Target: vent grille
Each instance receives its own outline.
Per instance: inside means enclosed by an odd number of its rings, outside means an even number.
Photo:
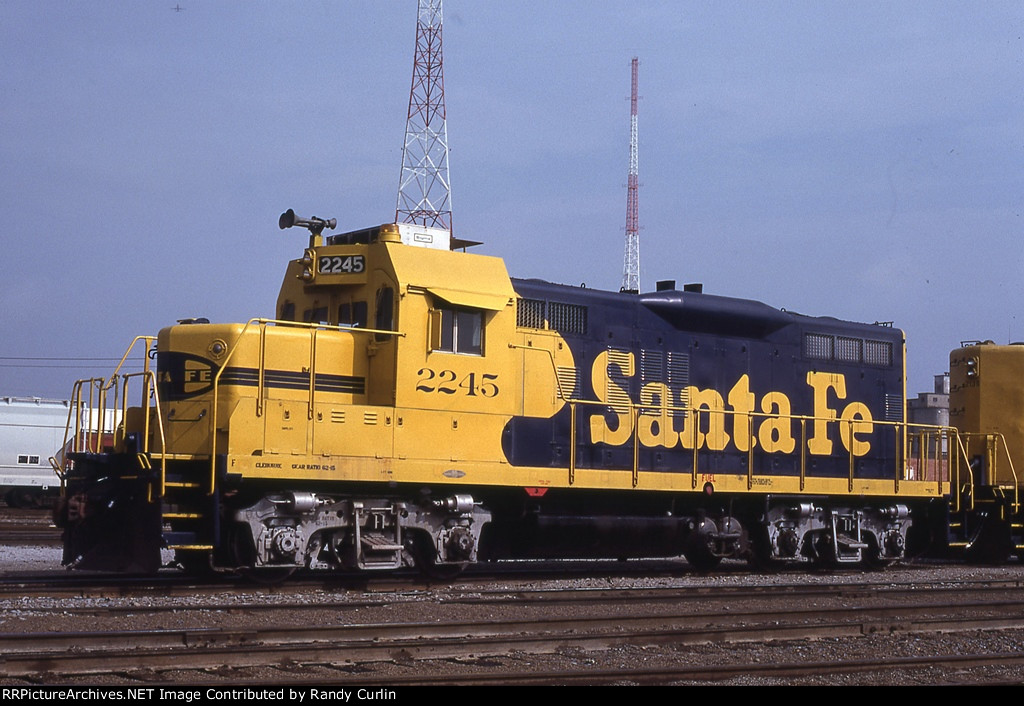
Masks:
[[[867,340],[853,337],[814,333],[804,333],[804,356],[809,359],[820,360],[833,360],[844,363],[863,364],[875,366],[892,367],[894,358],[892,341]]]
[[[540,329],[544,328],[545,301],[533,299],[519,299],[517,306],[517,323],[518,327],[536,328]]]
[[[666,382],[664,371],[664,365],[665,355],[662,351],[641,349],[640,354],[640,374],[642,383],[655,382]]]
[[[885,399],[885,421],[895,422],[899,422],[903,421],[903,411],[904,401],[902,395],[894,394],[886,394]]]
[[[524,298],[517,301],[517,326],[524,328],[547,328],[566,334],[586,335],[588,331],[588,309],[584,305]],[[545,311],[548,317],[545,321]]]
[[[807,358],[823,360],[832,360],[834,351],[834,336],[814,333],[806,333],[804,339],[804,353]]]
[[[561,366],[557,366],[556,370],[559,386],[559,391],[560,399],[579,399],[580,394],[579,385],[579,376],[576,367]]]
[[[587,333],[587,308],[581,305],[556,302],[548,302],[548,308],[549,322],[550,328],[562,333],[583,335]]]
[[[629,369],[629,352],[621,349],[608,349],[608,368],[606,396],[611,409],[618,413],[625,413],[630,410],[631,400],[629,393],[629,377],[625,374]]]
[[[845,362],[849,362],[858,363],[862,361],[862,353],[863,343],[862,339],[839,336],[836,340],[836,350],[835,348],[836,359]]]
[[[689,353],[668,352],[667,365],[667,381],[670,388],[678,395],[677,401],[672,404],[685,408],[689,408],[689,395],[686,389],[689,385]],[[676,409],[673,413],[673,417],[677,418],[685,416],[685,412]]]
[[[891,366],[893,362],[893,347],[892,342],[886,341],[882,341],[866,340],[864,348],[864,357],[865,363],[872,365],[887,366]]]

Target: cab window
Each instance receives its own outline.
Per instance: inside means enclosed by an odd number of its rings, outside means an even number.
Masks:
[[[342,326],[348,326],[361,328],[365,328],[367,324],[368,308],[366,300],[342,304],[339,308],[338,319],[338,324]]]
[[[432,347],[435,351],[472,355],[483,355],[483,311],[440,307],[434,311],[433,324],[436,328],[432,333],[433,343]]]
[[[381,287],[377,292],[375,306],[375,328],[382,331],[390,331],[394,330],[394,290],[390,287]],[[389,334],[378,333],[373,335],[376,340],[380,341],[389,339]]]

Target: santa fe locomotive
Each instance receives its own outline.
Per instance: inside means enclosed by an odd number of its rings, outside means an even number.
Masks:
[[[154,572],[167,549],[186,570],[242,571],[278,577],[296,569],[337,571],[390,570],[413,565],[432,573],[451,573],[470,563],[520,558],[675,557],[708,569],[725,557],[747,557],[766,562],[888,563],[929,542],[966,548],[994,531],[976,503],[992,499],[1006,516],[1003,498],[981,489],[985,471],[959,471],[959,437],[947,428],[912,429],[905,421],[904,338],[898,328],[807,316],[664,283],[651,293],[611,292],[510,278],[501,259],[472,254],[446,231],[396,223],[328,237],[334,221],[298,218],[289,210],[279,224],[310,229],[308,248],[287,267],[274,318],[225,325],[190,319],[133,342],[145,370],[78,382],[74,409],[117,406],[119,424],[112,437],[71,427],[58,520],[64,532],[64,563],[75,567]]]

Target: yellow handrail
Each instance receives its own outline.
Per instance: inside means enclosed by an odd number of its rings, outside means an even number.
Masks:
[[[69,454],[83,452],[98,453],[102,448],[104,435],[110,432],[114,446],[124,442],[124,423],[127,400],[124,386],[118,386],[118,380],[132,376],[145,375],[155,383],[149,357],[150,347],[157,338],[153,336],[137,336],[132,341],[109,376],[81,379],[74,382],[62,446],[63,459],[58,464],[55,458],[50,460],[56,471],[60,467],[61,488],[63,493],[66,487],[65,479],[70,463]],[[121,370],[140,341],[145,343],[143,354],[143,372],[122,374]],[[143,407],[148,403],[144,396]],[[108,419],[113,416],[108,426]]]
[[[213,397],[210,425],[210,470],[208,495],[214,492],[216,476],[218,403],[220,395],[220,379],[229,362],[240,347],[239,343],[251,325],[260,326],[258,357],[257,416],[261,416],[263,395],[267,341],[266,336],[267,325],[272,325],[308,329],[310,333],[311,356],[315,356],[316,335],[318,330],[330,330],[357,334],[373,334],[406,337],[406,332],[386,330],[278,320],[261,318],[252,318],[246,322],[230,346],[229,352],[214,375],[212,391]],[[310,375],[309,413],[311,418],[314,402],[315,358],[311,358]]]
[[[141,454],[150,454],[150,423],[151,411],[155,411],[155,415],[160,441],[160,454],[161,465],[158,497],[163,497],[166,483],[166,438],[155,371],[148,369],[140,372],[123,375],[123,389],[122,400],[128,400],[128,384],[130,379],[136,377],[143,377],[144,385],[142,403],[144,422],[142,437],[143,446]],[[126,435],[127,405],[122,408],[122,422],[120,426]],[[148,404],[151,396],[153,400],[153,405]]]
[[[870,424],[878,427],[891,428],[894,434],[895,466],[892,476],[894,492],[899,493],[901,481],[910,480],[906,445],[900,442],[913,427],[929,432],[948,435],[952,428],[881,420],[846,419],[801,415],[769,413],[744,410],[693,408],[674,405],[639,404],[630,402],[628,407],[633,423],[632,443],[634,447],[632,467],[628,469],[633,473],[633,487],[639,486],[639,463],[638,420],[646,414],[666,414],[681,413],[687,417],[683,427],[689,430],[689,448],[692,452],[692,487],[696,488],[701,472],[699,466],[698,430],[708,424],[713,415],[747,416],[748,437],[751,441],[747,450],[748,466],[747,473],[748,489],[753,487],[756,437],[753,432],[756,419],[787,419],[800,425],[799,477],[801,490],[806,488],[808,454],[807,423],[825,422],[828,429],[837,429],[842,436],[836,442],[846,449],[848,473],[848,487],[851,493],[855,487],[856,456],[854,450],[858,425]],[[574,482],[576,457],[575,450],[579,408],[584,406],[612,408],[613,402],[591,400],[572,399],[568,401],[570,408],[571,448],[569,456],[569,484]],[[941,473],[936,473],[937,493],[942,496],[944,483]],[[549,350],[512,344],[510,347],[541,351],[550,354]],[[625,403],[615,401],[614,406],[623,408],[621,413],[625,413]]]
[[[956,439],[958,449],[955,478],[951,467],[950,476],[951,488],[955,487],[958,492],[952,494],[952,510],[958,512],[964,509],[973,510],[976,496],[974,475],[971,471],[971,441],[975,439],[983,440],[985,444],[983,455],[987,477],[981,479],[985,485],[1005,487],[1006,484],[999,484],[996,471],[1001,450],[1007,462],[1012,480],[1013,497],[1012,502],[1015,511],[1019,511],[1020,503],[1020,494],[1019,482],[1005,437],[1002,433],[964,432],[952,434]],[[965,493],[968,497],[970,504],[966,508],[961,507],[962,497]],[[961,462],[966,470],[961,479]]]

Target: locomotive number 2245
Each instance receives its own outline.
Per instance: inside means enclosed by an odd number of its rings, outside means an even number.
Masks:
[[[318,269],[321,274],[357,274],[362,273],[365,269],[365,259],[363,255],[350,255],[346,256],[323,256],[319,258]]]
[[[419,377],[415,390],[429,393],[433,392],[450,395],[459,393],[471,396],[496,397],[499,391],[496,381],[498,374],[491,374],[470,372],[459,381],[456,372],[449,370],[436,371],[430,368],[421,368],[417,373]]]

